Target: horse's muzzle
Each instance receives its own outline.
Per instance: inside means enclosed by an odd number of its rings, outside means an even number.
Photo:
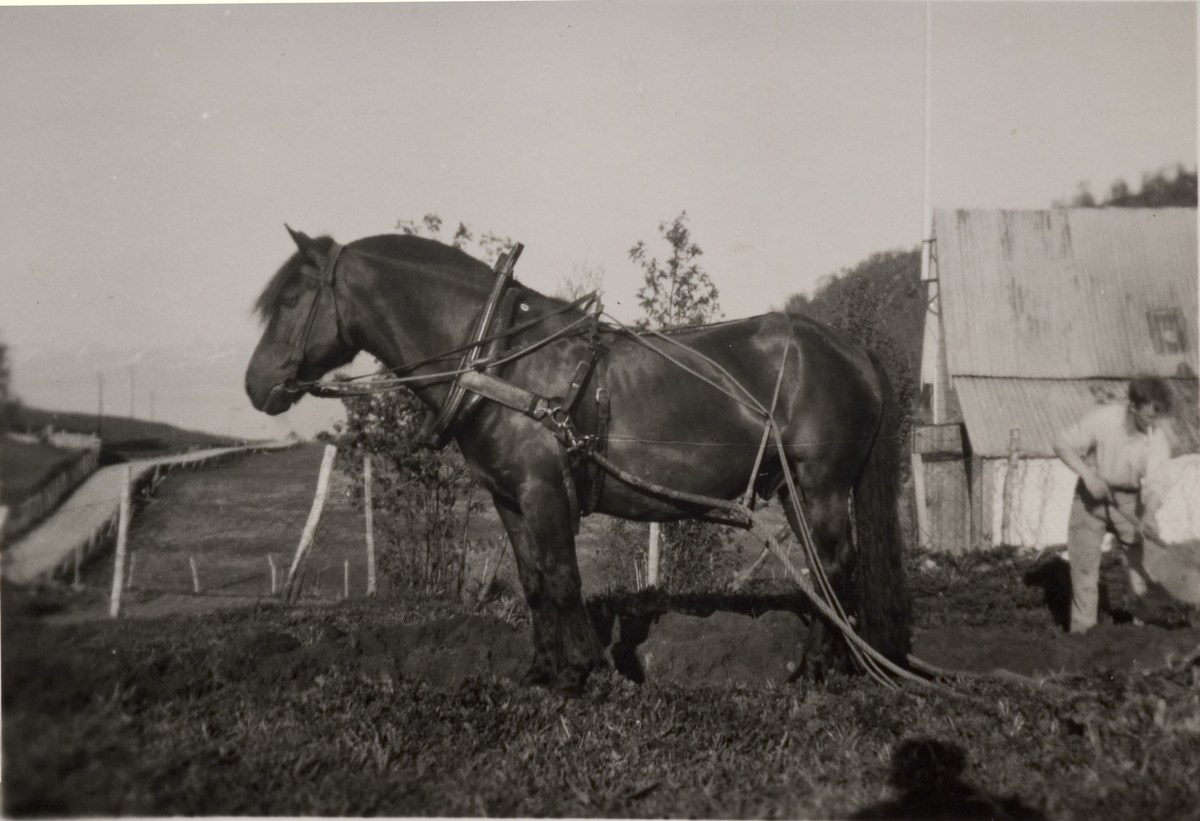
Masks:
[[[277,384],[269,390],[259,410],[269,415],[277,415],[287,411],[297,402],[304,392],[296,386],[293,379],[286,382]]]

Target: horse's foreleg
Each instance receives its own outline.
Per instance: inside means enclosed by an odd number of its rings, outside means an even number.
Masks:
[[[853,618],[856,604],[851,577],[854,567],[853,543],[850,536],[847,502],[848,494],[833,492],[809,494],[805,513],[820,561],[835,594],[848,616]],[[798,674],[818,679],[831,671],[848,672],[853,668],[847,645],[840,637],[837,628],[818,615],[813,621]],[[785,489],[780,497],[790,525],[798,540],[802,540],[801,524]]]
[[[603,649],[583,602],[569,507],[560,488],[546,487],[529,489],[518,504],[500,497],[495,498],[496,508],[512,542],[518,570],[533,622],[534,660],[521,683],[548,687],[567,692],[581,692],[590,672],[604,665]]]

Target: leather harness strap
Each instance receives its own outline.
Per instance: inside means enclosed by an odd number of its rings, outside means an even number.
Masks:
[[[489,334],[489,341],[482,357],[484,361],[494,361],[505,351],[510,337],[505,333],[510,327],[516,302],[520,294],[519,288],[511,285],[504,291]],[[456,417],[447,428],[445,435],[446,441],[454,437],[483,397],[475,392],[468,392]],[[485,367],[484,372],[494,375],[498,374],[499,368],[496,364]]]
[[[334,271],[344,246],[333,241],[324,262],[319,270],[306,262],[300,269],[300,275],[316,281],[318,286],[313,296],[301,333],[297,338],[287,364],[291,369],[291,377],[284,381],[295,383],[300,366],[303,362],[306,348],[318,313],[318,308],[323,295],[328,289],[335,314],[335,321],[339,340],[345,344],[350,345],[345,335],[333,290],[335,282]]]
[[[517,243],[513,248],[501,255],[495,264],[496,279],[472,335],[469,348],[463,357],[460,369],[469,367],[481,357],[480,345],[487,336],[503,292],[509,286],[516,261],[523,249],[523,244]],[[447,444],[452,435],[450,431],[457,421],[466,395],[460,379],[456,379],[452,385],[446,400],[439,412],[430,419],[422,434],[422,438],[427,445],[439,449]]]
[[[593,453],[602,457],[606,455],[608,439],[608,429],[611,418],[611,411],[609,393],[606,387],[605,372],[606,368],[605,361],[602,357],[597,361],[596,372],[597,389],[595,394],[597,405],[597,427]],[[592,467],[591,486],[585,509],[587,513],[594,511],[599,501],[606,473],[595,460],[588,460]]]

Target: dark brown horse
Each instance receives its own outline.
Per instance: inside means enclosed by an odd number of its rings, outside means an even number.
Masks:
[[[772,314],[686,330],[653,339],[669,358],[647,346],[647,339],[609,324],[582,324],[585,314],[513,282],[517,295],[507,349],[530,349],[494,371],[508,384],[537,397],[577,396],[570,409],[571,427],[620,471],[600,471],[592,458],[565,459],[564,439],[542,420],[496,401],[479,401],[459,422],[452,433],[479,483],[489,491],[510,538],[533,623],[535,658],[524,681],[568,690],[580,688],[591,670],[603,664],[602,648],[582,600],[574,537],[578,509],[646,522],[711,517],[715,509],[697,498],[738,499],[749,490],[765,499],[797,487],[804,513],[784,505],[797,536],[807,523],[835,592],[863,639],[889,659],[903,665],[911,641],[895,494],[898,446],[891,390],[877,359],[839,332],[802,316]],[[451,247],[413,236],[387,235],[361,239],[341,248],[329,238],[292,233],[299,250],[277,272],[256,303],[266,329],[247,370],[245,388],[256,409],[282,414],[304,394],[304,386],[366,351],[394,372],[431,379],[412,385],[417,396],[436,413],[450,396],[451,382],[433,375],[455,368],[460,358],[435,359],[470,342],[496,278],[488,266]],[[805,653],[805,669],[819,672],[837,643],[818,620]],[[771,405],[779,448],[764,450],[764,407]],[[691,496],[656,492],[629,476]],[[850,491],[858,539],[851,538]]]

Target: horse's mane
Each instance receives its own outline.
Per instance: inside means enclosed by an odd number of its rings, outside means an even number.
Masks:
[[[434,240],[413,235],[385,234],[366,238],[355,242],[359,249],[369,253],[400,257],[406,262],[419,265],[448,266],[467,269],[475,268],[486,274],[488,266],[461,250]],[[301,269],[307,260],[303,252],[297,250],[273,275],[255,302],[254,310],[263,322],[267,322],[279,309],[284,293],[295,280],[301,276]],[[324,255],[328,253],[334,242],[330,236],[323,235],[312,240]]]

